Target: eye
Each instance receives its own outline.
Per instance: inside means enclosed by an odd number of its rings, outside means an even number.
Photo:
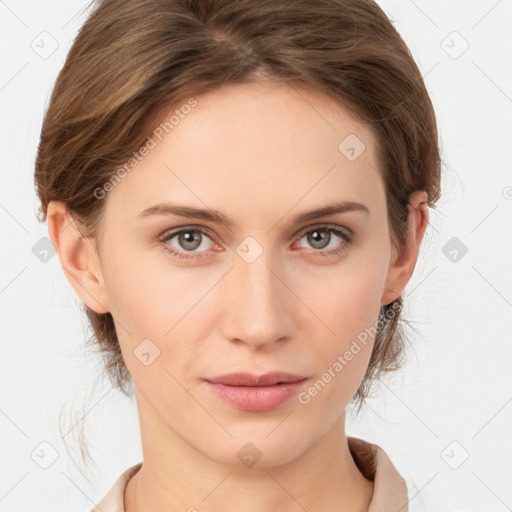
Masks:
[[[198,250],[201,248],[206,249],[211,248],[211,245],[205,248],[203,243],[205,237],[211,240],[207,232],[199,228],[186,228],[166,234],[160,240],[166,250],[174,256],[181,258],[202,258],[205,251]],[[176,237],[176,245],[169,245],[169,242]]]
[[[313,253],[323,256],[336,256],[346,251],[352,240],[352,235],[347,231],[343,230],[336,226],[323,225],[325,226],[319,226],[304,232],[300,236],[299,241],[303,239],[315,249]],[[336,238],[341,239],[342,243],[336,243]]]
[[[205,257],[208,251],[214,245],[207,231],[201,228],[185,228],[171,232],[166,233],[159,239],[165,250],[175,257],[182,259],[192,258],[199,259]],[[323,225],[302,232],[299,236],[298,243],[303,239],[314,249],[311,252],[315,255],[331,257],[339,255],[347,250],[352,240],[352,234],[348,230],[344,230],[337,226]],[[211,244],[205,243],[205,239],[209,240]],[[175,244],[170,243],[176,238]],[[342,241],[336,243],[336,238]]]

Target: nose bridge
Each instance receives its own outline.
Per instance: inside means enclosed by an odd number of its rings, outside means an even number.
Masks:
[[[275,274],[280,275],[278,266],[271,250],[265,250],[253,240],[248,240],[246,246],[243,241],[237,249],[233,262],[233,269],[230,273],[228,288],[229,300],[229,307],[226,311],[225,325],[227,329],[224,334],[229,338],[242,340],[256,348],[271,343],[290,334],[287,330],[290,324],[291,313],[288,309],[290,302],[286,296],[286,288],[279,278]]]

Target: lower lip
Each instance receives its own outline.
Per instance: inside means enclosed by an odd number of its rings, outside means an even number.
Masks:
[[[285,383],[268,386],[255,387],[243,386],[233,386],[205,381],[210,389],[218,396],[237,408],[255,412],[260,412],[275,409],[292,397],[297,394],[298,390],[303,386],[307,379],[302,379],[304,380],[291,383]]]

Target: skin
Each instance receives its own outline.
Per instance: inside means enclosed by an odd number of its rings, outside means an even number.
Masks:
[[[428,219],[426,191],[417,191],[410,197],[408,240],[399,253],[392,245],[387,221],[384,183],[378,169],[376,140],[371,132],[348,115],[341,107],[316,92],[281,84],[263,83],[231,85],[197,97],[198,105],[108,194],[97,250],[90,239],[82,239],[62,202],[52,202],[48,209],[48,229],[64,271],[78,296],[97,313],[113,313],[122,352],[135,386],[144,460],[141,470],[129,482],[125,496],[127,511],[200,510],[246,511],[366,511],[373,492],[373,483],[362,476],[350,455],[345,432],[345,408],[360,385],[371,354],[373,339],[306,405],[294,397],[272,411],[250,412],[232,407],[211,393],[202,379],[236,371],[258,373],[281,370],[309,377],[308,389],[346,351],[361,332],[377,323],[380,307],[401,295],[413,272]],[[156,215],[138,218],[140,211],[164,201],[221,211],[235,222],[231,228],[205,220]],[[323,245],[306,232],[327,223],[353,231],[355,238],[340,255],[320,256]],[[297,225],[292,222],[295,215],[343,199],[361,202],[369,208],[368,216],[358,210],[331,215]],[[170,229],[200,227],[209,231],[195,251],[177,237],[160,244],[157,237]],[[348,134],[355,134],[367,147],[355,161],[349,161],[337,148]],[[134,349],[147,337],[160,349],[160,355],[147,367],[134,355]],[[248,235],[254,238],[264,252],[254,261],[248,264],[235,250]],[[236,454],[250,440],[263,455],[254,467],[245,467]],[[179,259],[165,251],[165,244],[190,255],[201,252],[204,258]],[[327,251],[347,243],[331,232]]]

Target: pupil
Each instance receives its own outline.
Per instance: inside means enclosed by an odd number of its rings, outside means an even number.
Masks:
[[[312,239],[313,237],[314,243],[320,243],[320,247],[316,247],[318,248],[322,248],[326,246],[328,242],[328,237],[326,231],[327,230],[316,230],[311,233],[311,235]],[[324,243],[321,242],[323,241]]]
[[[192,249],[197,248],[198,244],[197,245],[198,236],[192,231],[188,232],[185,232],[181,234],[183,244],[185,244],[184,247],[188,249]],[[185,245],[188,244],[192,244],[193,246],[192,247]],[[194,245],[194,241],[195,243],[196,241],[195,246]]]

